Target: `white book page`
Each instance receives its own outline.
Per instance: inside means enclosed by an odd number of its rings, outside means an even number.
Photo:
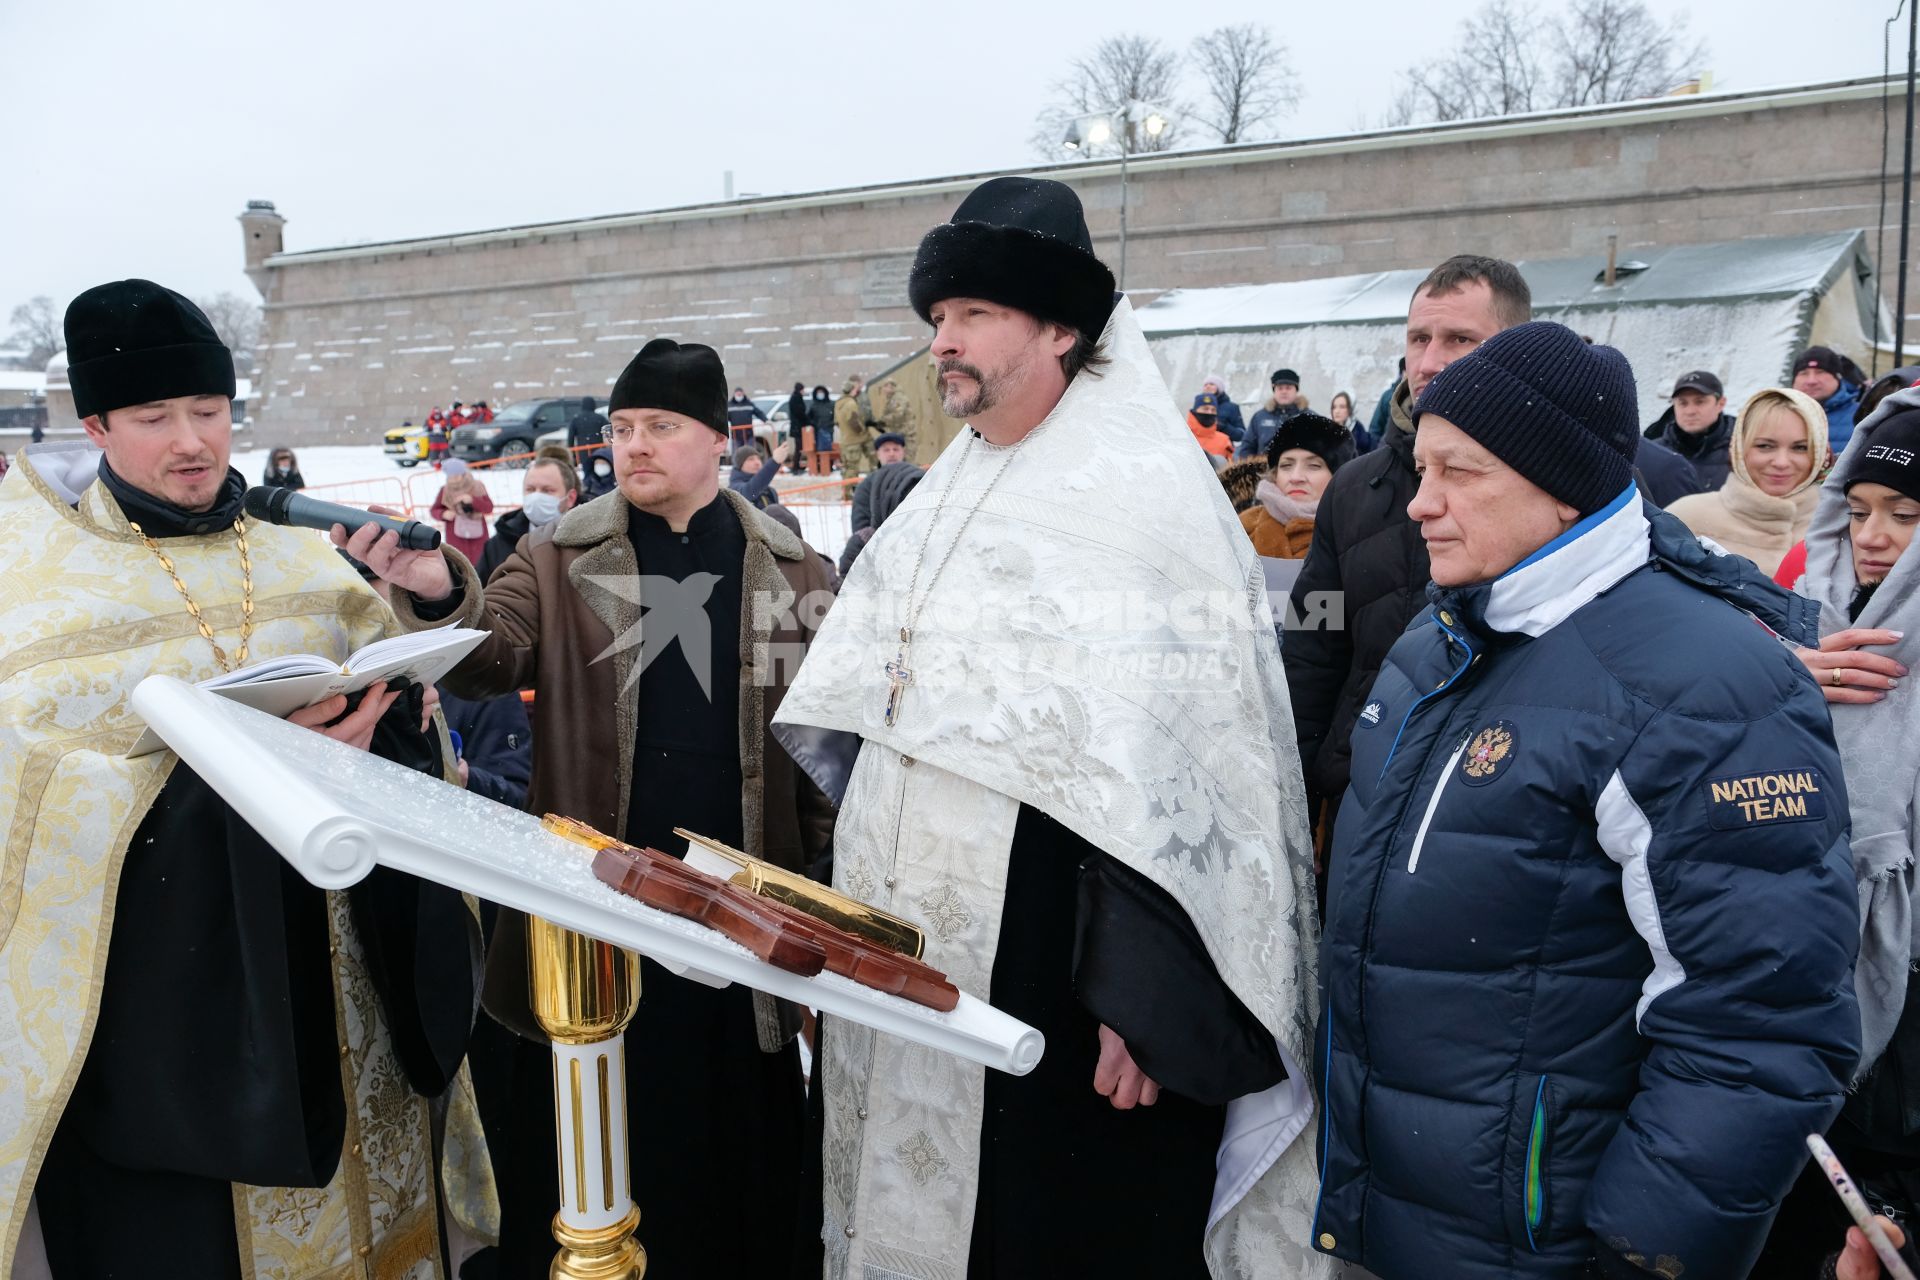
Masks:
[[[390,684],[436,683],[488,635],[485,631],[466,628],[447,628],[392,637],[357,650],[345,668],[317,655],[291,655],[273,658],[201,682],[197,686],[279,718],[341,693],[354,693],[383,678]],[[129,758],[145,755],[166,745],[150,728],[127,753]]]

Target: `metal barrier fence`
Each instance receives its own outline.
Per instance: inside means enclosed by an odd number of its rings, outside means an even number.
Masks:
[[[431,508],[447,478],[439,471],[423,470],[397,476],[307,486],[302,492],[322,500],[364,508],[377,505],[399,510],[409,519],[431,520]],[[835,560],[851,536],[851,492],[858,480],[835,479],[779,489],[780,501],[795,514],[807,543]],[[469,463],[469,469],[478,475],[495,502],[494,518],[518,508],[520,476],[537,454],[527,453]],[[577,467],[580,456],[605,446],[573,446]]]
[[[401,477],[389,476],[378,478],[328,484],[309,485],[302,490],[304,494],[324,501],[365,508],[376,505],[402,508],[412,517],[414,506],[408,483]]]

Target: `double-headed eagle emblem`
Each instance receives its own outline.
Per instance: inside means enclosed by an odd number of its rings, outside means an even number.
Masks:
[[[1514,748],[1514,737],[1510,727],[1503,722],[1499,722],[1480,731],[1470,743],[1464,757],[1463,771],[1471,781],[1489,781],[1499,770]]]

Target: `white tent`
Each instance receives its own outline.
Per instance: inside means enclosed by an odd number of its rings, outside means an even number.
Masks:
[[[1785,381],[1793,354],[1808,343],[1822,343],[1867,364],[1879,294],[1864,232],[1636,249],[1623,257],[1613,288],[1604,285],[1605,256],[1518,262],[1533,293],[1535,318],[1557,321],[1626,353],[1637,376],[1641,419],[1649,423],[1663,411],[1673,378],[1703,368],[1720,375],[1734,408],[1756,389]],[[1172,291],[1139,312],[1153,352],[1183,410],[1208,375],[1219,374],[1248,414],[1267,396],[1269,374],[1279,366],[1295,369],[1314,408],[1325,411],[1335,390],[1349,390],[1363,421],[1396,375],[1409,299],[1426,272],[1408,270],[1293,282]],[[1882,306],[1880,334],[1891,333],[1891,322]]]

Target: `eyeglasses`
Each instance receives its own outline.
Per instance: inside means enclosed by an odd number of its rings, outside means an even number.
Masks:
[[[671,419],[660,419],[644,426],[649,439],[657,443],[663,443],[673,438],[682,431],[685,424]],[[623,446],[631,442],[637,427],[629,424],[611,424],[602,428],[601,437],[605,443]]]

